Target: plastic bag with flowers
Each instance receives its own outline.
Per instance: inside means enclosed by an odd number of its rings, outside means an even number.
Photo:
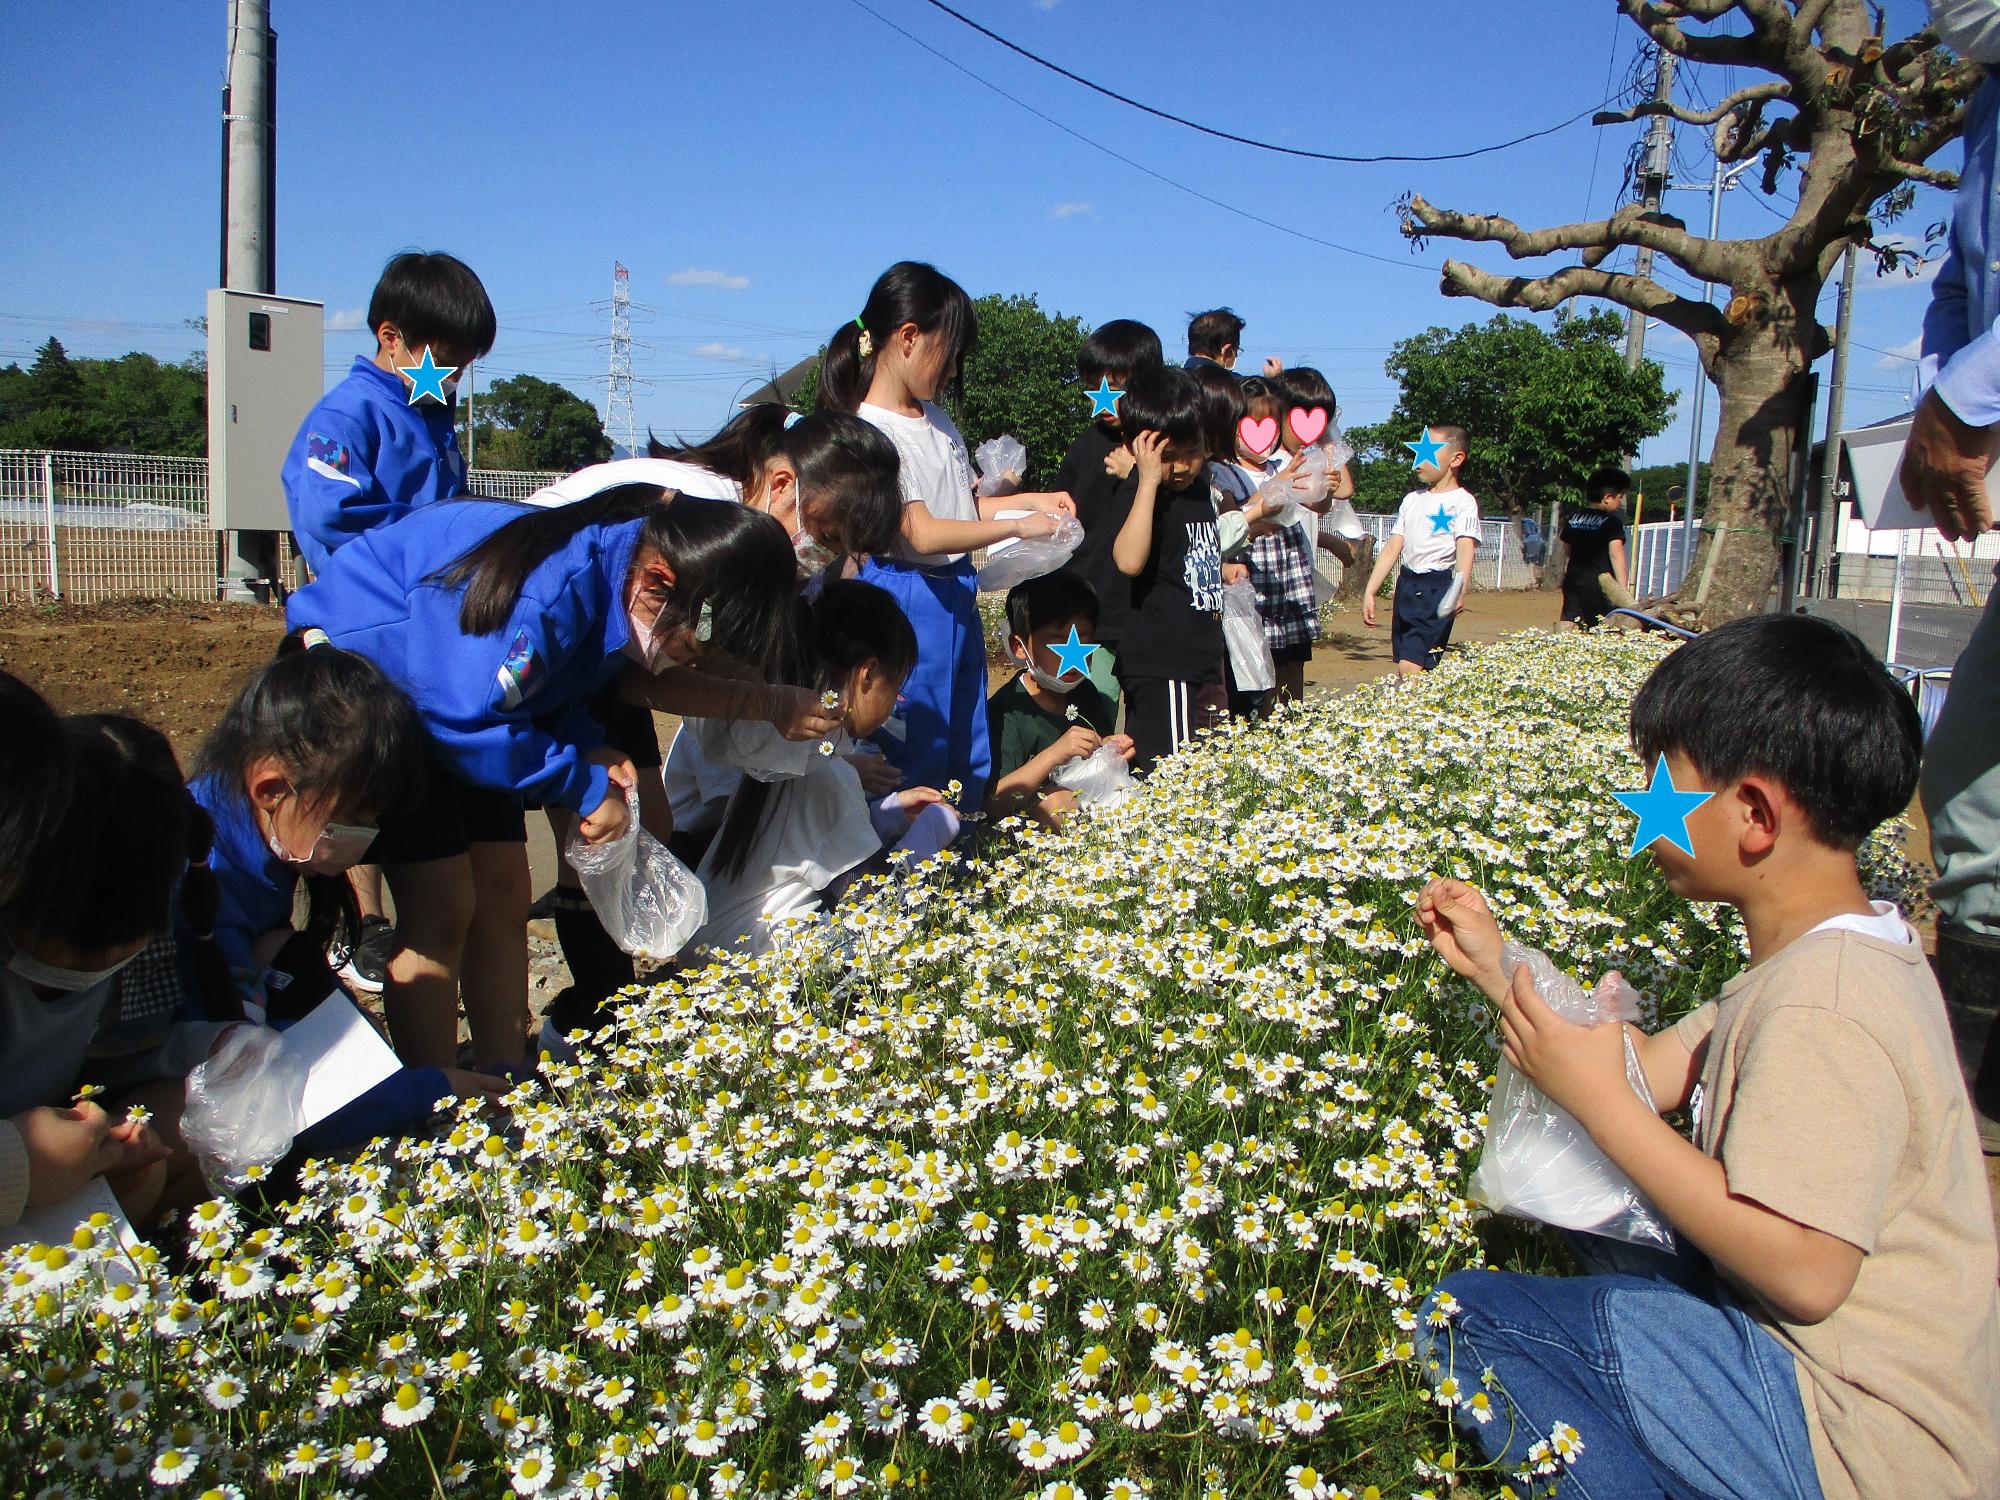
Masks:
[[[1669,1250],[1675,1238],[1665,1219],[1565,1110],[1561,1109],[1503,1059],[1497,1067],[1485,1148],[1470,1182],[1473,1197],[1495,1210],[1571,1229]],[[1510,976],[1525,963],[1543,1000],[1565,1020],[1591,1026],[1639,1021],[1639,995],[1618,973],[1607,974],[1590,994],[1541,952],[1508,942],[1503,949],[1502,967]],[[1650,1109],[1654,1102],[1628,1032],[1625,1036],[1626,1079]]]
[[[707,920],[706,892],[699,879],[640,824],[636,792],[625,792],[629,816],[625,832],[617,839],[591,845],[573,831],[565,851],[609,937],[626,953],[656,962],[673,956]]]

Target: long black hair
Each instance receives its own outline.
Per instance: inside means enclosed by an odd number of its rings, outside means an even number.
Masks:
[[[1241,380],[1229,370],[1211,361],[1203,360],[1186,371],[1201,391],[1203,440],[1211,460],[1224,463],[1232,462],[1236,459],[1238,423],[1248,410]]]
[[[430,577],[447,587],[464,587],[459,627],[473,637],[498,632],[507,622],[532,571],[586,530],[640,520],[640,546],[658,553],[674,571],[675,583],[661,607],[655,631],[695,626],[705,606],[711,614],[710,649],[771,670],[789,661],[791,605],[797,591],[792,545],[782,526],[769,516],[734,503],[694,499],[645,484],[616,486],[580,502],[558,507],[516,507],[521,513]]]
[[[378,818],[410,809],[421,795],[428,771],[428,737],[409,698],[367,657],[327,644],[306,647],[307,631],[294,631],[283,640],[276,656],[252,675],[195,754],[195,776],[212,780],[219,793],[247,806],[243,776],[257,757],[272,756],[286,767],[299,800],[327,811]],[[307,934],[320,946],[358,938],[361,922],[347,875],[301,874],[308,896]]]
[[[188,792],[170,744],[159,731],[124,715],[83,715],[56,720],[46,704],[13,678],[4,678],[0,699],[9,710],[0,739],[0,762],[9,774],[6,812],[0,822],[0,924],[10,940],[25,947],[51,937],[86,953],[98,953],[171,932],[178,895],[206,914],[214,905],[214,882],[203,864],[212,840],[213,824]],[[31,798],[41,801],[32,811],[16,805]]]
[[[841,554],[886,554],[900,537],[902,514],[899,459],[894,445],[880,430],[848,412],[823,410],[802,416],[777,403],[758,403],[743,410],[711,438],[697,444],[670,446],[649,437],[648,456],[687,463],[732,480],[747,492],[761,484],[772,461],[782,456],[798,475],[802,524],[809,508],[816,518],[806,526],[817,541]]]
[[[916,664],[917,640],[909,620],[892,595],[877,586],[853,580],[830,579],[811,603],[800,601],[797,606],[798,633],[808,647],[798,684],[823,690],[844,690],[853,671],[872,659],[883,671],[900,682]],[[715,841],[716,871],[731,879],[742,872],[751,845],[767,815],[774,785],[746,776],[732,796]]]
[[[871,384],[879,347],[907,323],[943,339],[947,350],[945,366],[947,387],[954,386],[963,362],[977,344],[977,317],[971,299],[958,284],[926,262],[902,261],[891,266],[875,283],[860,313],[834,332],[822,357],[816,400],[817,410],[854,412],[862,403]],[[863,333],[871,342],[871,353],[860,353]]]

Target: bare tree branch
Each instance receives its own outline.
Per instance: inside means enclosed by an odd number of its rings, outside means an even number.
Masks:
[[[1948,192],[1957,190],[1960,181],[1958,173],[1902,160],[1895,157],[1885,157],[1884,164],[1886,170],[1904,180],[1940,188]]]
[[[1753,102],[1760,107],[1766,101],[1790,97],[1791,85],[1784,81],[1772,81],[1747,87],[1731,95],[1709,110],[1697,110],[1665,100],[1648,100],[1625,109],[1601,112],[1593,116],[1592,124],[1598,126],[1629,123],[1646,116],[1667,115],[1678,121],[1693,125],[1711,125]]]
[[[1690,60],[1759,68],[1776,72],[1760,54],[1752,37],[1732,35],[1705,35],[1688,33],[1675,22],[1682,17],[1701,20],[1713,18],[1700,12],[1706,7],[1667,6],[1642,0],[1617,0],[1620,11],[1637,24],[1657,45],[1679,57]]]
[[[1515,260],[1570,250],[1604,250],[1625,245],[1653,249],[1704,280],[1728,282],[1732,277],[1731,258],[1714,243],[1690,234],[1678,220],[1663,214],[1648,215],[1639,204],[1628,205],[1609,218],[1531,231],[1502,216],[1437,209],[1419,195],[1411,197],[1407,213],[1421,232],[1460,240],[1499,243]]]
[[[1441,291],[1448,296],[1469,296],[1496,306],[1548,311],[1576,297],[1597,297],[1620,303],[1668,324],[1691,337],[1719,337],[1725,329],[1723,314],[1711,305],[1678,296],[1646,278],[1572,265],[1538,278],[1506,277],[1449,259],[1442,268]]]
[[[1831,0],[1801,0],[1793,23],[1801,36],[1809,38],[1819,26],[1823,14]]]

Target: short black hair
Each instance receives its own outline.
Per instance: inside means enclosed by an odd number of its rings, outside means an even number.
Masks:
[[[1099,617],[1099,603],[1095,590],[1079,573],[1069,569],[1059,570],[1023,581],[1008,591],[1005,604],[1010,634],[1027,640],[1036,630],[1067,620],[1086,619],[1094,629]]]
[[[1138,372],[1163,365],[1164,349],[1156,332],[1143,323],[1128,319],[1114,319],[1100,325],[1086,337],[1077,354],[1077,367],[1082,384],[1093,388],[1101,379],[1109,379],[1118,386]]]
[[[1297,366],[1269,379],[1268,383],[1285,409],[1324,407],[1331,424],[1336,414],[1337,398],[1330,384],[1318,369],[1308,366]]]
[[[447,253],[410,251],[389,260],[371,296],[368,312],[368,330],[375,334],[385,322],[394,325],[413,348],[442,344],[449,352],[467,358],[480,358],[491,351],[497,336],[497,317],[483,284],[469,266]]]
[[[1195,363],[1186,371],[1201,390],[1204,413],[1203,429],[1205,445],[1212,460],[1231,463],[1236,457],[1238,424],[1248,411],[1242,380],[1220,364],[1205,361]]]
[[[1618,467],[1607,465],[1594,470],[1585,484],[1586,503],[1595,506],[1611,495],[1628,493],[1632,482],[1629,474]]]
[[[1218,358],[1224,346],[1233,345],[1240,348],[1245,321],[1230,309],[1223,307],[1191,315],[1187,333],[1187,348],[1190,356]]]
[[[1160,431],[1172,446],[1206,445],[1205,428],[1206,401],[1201,388],[1192,375],[1179,368],[1165,366],[1135,374],[1119,404],[1120,425],[1124,433],[1135,436],[1144,431]]]
[[[1798,802],[1817,841],[1836,849],[1853,850],[1881,823],[1904,812],[1916,790],[1922,751],[1922,725],[1914,701],[1856,635],[1829,621],[1798,614],[1744,618],[1697,637],[1660,662],[1636,695],[1631,712],[1631,740],[1646,763],[1678,750],[1711,782],[1727,783],[1752,773],[1772,777]]]

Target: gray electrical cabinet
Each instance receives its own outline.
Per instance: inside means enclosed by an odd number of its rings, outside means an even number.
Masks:
[[[324,391],[323,303],[233,290],[208,291],[208,433],[210,525],[217,531],[287,531],[291,526],[280,478],[282,463],[302,421]]]

